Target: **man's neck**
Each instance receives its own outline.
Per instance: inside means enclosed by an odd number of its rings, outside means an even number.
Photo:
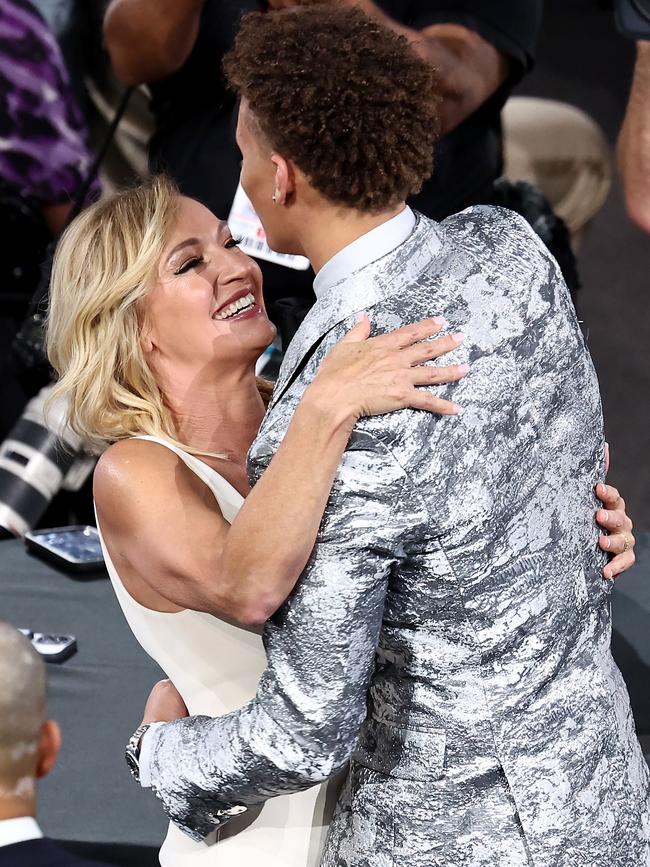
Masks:
[[[302,250],[310,261],[316,273],[335,255],[356,240],[399,214],[405,208],[405,202],[399,204],[378,214],[371,214],[337,206],[331,206],[318,209],[309,214],[309,218],[301,221],[300,233]]]
[[[27,817],[36,818],[36,798],[26,799],[7,797],[0,797],[0,821]]]

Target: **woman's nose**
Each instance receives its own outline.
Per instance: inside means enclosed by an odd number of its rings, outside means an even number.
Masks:
[[[227,283],[237,281],[249,281],[253,278],[254,264],[246,255],[233,255],[228,264],[223,270],[220,276],[220,282]]]

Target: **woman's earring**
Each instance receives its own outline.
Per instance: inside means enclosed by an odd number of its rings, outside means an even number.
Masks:
[[[274,203],[276,203],[277,199],[277,197],[275,193],[274,193],[272,197],[273,204]]]

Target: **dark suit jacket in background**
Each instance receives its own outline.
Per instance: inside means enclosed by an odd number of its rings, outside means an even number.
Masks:
[[[0,867],[111,867],[103,863],[78,858],[53,841],[46,838],[34,839],[0,847]]]

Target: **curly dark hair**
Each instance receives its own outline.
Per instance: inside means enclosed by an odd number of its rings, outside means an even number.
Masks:
[[[273,149],[295,162],[316,189],[330,201],[367,212],[383,211],[418,191],[433,170],[433,149],[438,129],[436,81],[433,68],[416,54],[407,40],[354,7],[319,4],[282,11],[246,14],[232,50],[224,58],[224,67],[230,86],[247,100],[261,131]]]

